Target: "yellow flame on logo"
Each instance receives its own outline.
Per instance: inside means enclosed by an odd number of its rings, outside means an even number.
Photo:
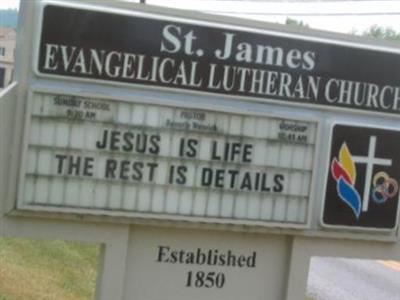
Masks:
[[[351,156],[350,152],[346,143],[343,143],[340,150],[339,155],[339,160],[342,166],[347,172],[348,173],[351,180],[351,183],[354,184],[356,175],[356,171],[354,162]]]

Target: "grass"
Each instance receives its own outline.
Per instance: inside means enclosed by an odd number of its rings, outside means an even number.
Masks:
[[[9,238],[0,238],[0,300],[80,300],[93,299],[94,295],[97,272],[97,267],[99,251],[99,247],[95,245],[61,241],[49,241]]]

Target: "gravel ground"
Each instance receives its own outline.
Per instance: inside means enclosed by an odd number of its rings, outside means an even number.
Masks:
[[[321,258],[317,257],[312,259],[308,279],[307,296],[317,300],[400,300],[400,273],[399,269],[389,267],[377,261],[339,258]]]

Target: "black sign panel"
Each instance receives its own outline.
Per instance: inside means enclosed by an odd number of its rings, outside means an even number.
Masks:
[[[49,75],[169,88],[239,96],[266,101],[304,104],[319,107],[332,107],[398,114],[400,107],[400,54],[343,45],[308,40],[304,38],[293,38],[277,35],[232,29],[225,27],[198,25],[190,21],[185,22],[167,20],[161,16],[157,19],[125,14],[52,5],[44,6],[37,67],[39,73]]]
[[[391,130],[342,125],[335,125],[333,129],[330,159],[323,215],[323,221],[325,225],[382,229],[392,229],[396,226],[399,196],[400,162],[400,132]]]

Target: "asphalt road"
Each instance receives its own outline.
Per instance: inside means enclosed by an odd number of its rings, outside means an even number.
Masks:
[[[313,299],[318,300],[400,300],[400,263],[392,261],[380,261],[336,258],[312,258],[308,280],[307,295]]]

